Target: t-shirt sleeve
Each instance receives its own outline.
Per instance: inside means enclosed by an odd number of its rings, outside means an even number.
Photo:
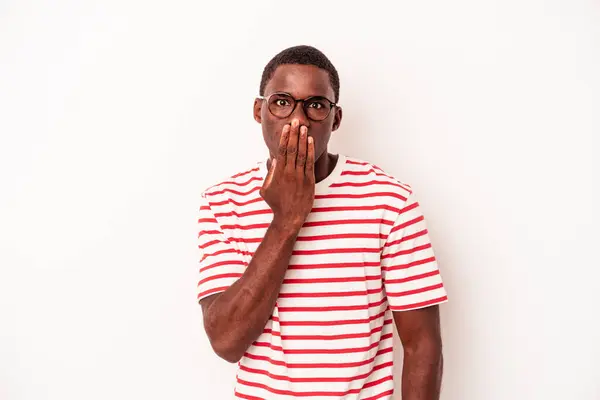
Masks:
[[[398,215],[382,250],[381,257],[382,278],[391,311],[402,311],[421,308],[442,303],[448,300],[447,295],[433,250],[426,224],[421,208],[413,192],[412,192]]]
[[[204,193],[201,198],[198,219],[198,246],[200,255],[199,270],[199,280],[197,288],[197,301],[214,294],[224,291],[242,276],[248,264],[244,258],[241,251],[235,243],[227,239]]]

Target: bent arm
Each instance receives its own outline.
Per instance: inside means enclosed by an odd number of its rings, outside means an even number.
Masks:
[[[282,284],[292,252],[299,228],[290,227],[274,219],[267,230],[263,239],[242,277],[222,292],[200,300],[202,307],[205,331],[216,354],[231,363],[239,361],[247,349],[261,334],[272,312]]]

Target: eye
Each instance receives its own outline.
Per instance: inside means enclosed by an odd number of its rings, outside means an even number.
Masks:
[[[314,102],[309,103],[308,107],[311,108],[320,109],[324,108],[324,105],[322,103],[314,101]]]
[[[276,99],[275,101],[275,105],[280,106],[278,107],[283,107],[291,105],[290,104],[290,102],[288,100],[284,99]]]

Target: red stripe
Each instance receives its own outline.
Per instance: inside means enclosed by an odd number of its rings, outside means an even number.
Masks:
[[[400,239],[396,240],[386,243],[384,247],[387,247],[395,245],[405,241],[411,240],[428,234],[428,231],[429,230],[425,229],[410,235],[408,235]]]
[[[309,392],[300,392],[287,390],[275,389],[267,385],[247,381],[237,377],[237,382],[243,385],[260,388],[275,394],[286,395],[297,397],[327,396],[337,396],[341,397],[361,392],[365,388],[378,385],[386,381],[393,380],[392,376],[388,376],[371,382],[363,386],[362,388],[352,389],[342,392],[315,391]]]
[[[201,230],[198,234],[198,238],[205,234],[208,235],[218,235],[222,233],[218,230]]]
[[[277,331],[272,330],[274,329],[265,328],[264,330],[263,328],[263,334],[269,334],[273,336],[280,337],[281,337],[281,333]]]
[[[218,279],[235,278],[239,278],[244,274],[240,273],[229,273],[227,274],[221,274],[212,276],[199,281],[198,286],[207,282]]]
[[[348,354],[366,352],[370,350],[379,346],[381,341],[393,338],[393,333],[389,333],[381,336],[380,340],[367,346],[354,348],[332,349],[285,349],[280,346],[276,346],[271,343],[267,342],[255,342],[252,344],[256,347],[266,347],[271,349],[275,351],[282,352],[285,354],[304,354],[302,355],[311,354]]]
[[[439,284],[427,286],[422,288],[411,290],[399,292],[389,292],[388,290],[387,295],[390,297],[397,297],[406,296],[423,293],[426,292],[438,289],[443,288],[443,283],[437,283]]]
[[[369,166],[372,165],[366,162],[355,161],[348,159],[346,159],[346,163],[356,165],[367,166]]]
[[[229,240],[233,242],[248,243],[258,243],[262,242],[263,238],[232,238]]]
[[[395,179],[384,171],[379,167],[376,165],[365,162],[361,162],[353,161],[348,160],[347,163],[357,165],[370,167],[371,168],[368,172],[372,171],[379,175],[383,175],[391,179]],[[345,174],[350,175],[363,175],[362,171],[345,171],[341,174],[343,175]],[[408,185],[404,184],[402,185],[409,187]],[[376,172],[375,170],[379,171],[380,172]]]
[[[261,169],[258,167],[256,167],[247,171],[236,174],[232,176],[231,175],[231,179],[234,179],[248,174],[253,172],[257,172]]]
[[[305,236],[298,236],[295,241],[319,241],[324,240],[347,239],[380,239],[385,240],[388,236],[384,234],[370,233],[343,233],[339,234],[329,234],[325,235]],[[264,239],[259,237],[255,238],[246,238],[237,237],[228,239],[232,242],[251,243],[259,243]],[[215,231],[215,233],[220,233],[219,231]]]
[[[304,223],[304,227],[336,225],[361,224],[378,224],[393,225],[394,223],[393,221],[381,219],[349,219],[345,220],[334,220],[318,221],[308,222]],[[244,230],[261,229],[268,228],[270,224],[268,223],[258,223],[260,224],[242,225],[237,224],[229,225],[223,225],[222,228],[223,230],[228,229],[239,229]]]
[[[379,253],[381,248],[332,248],[330,249],[308,250],[294,250],[291,255],[307,255],[328,254],[356,253],[362,254],[369,253]]]
[[[306,284],[327,283],[350,282],[363,282],[373,280],[377,280],[381,279],[381,274],[377,275],[361,276],[349,277],[327,278],[317,278],[295,279],[297,278],[284,279],[283,284]]]
[[[415,202],[405,207],[401,210],[401,213],[405,213],[414,209],[415,209],[419,207],[419,203],[417,202]]]
[[[403,283],[407,282],[421,279],[429,277],[436,276],[440,274],[439,270],[429,272],[425,273],[416,275],[410,277],[398,279],[385,280],[386,285],[387,284],[392,284]]]
[[[326,212],[347,211],[362,211],[385,210],[391,211],[399,213],[401,209],[387,205],[374,205],[372,206],[343,206],[321,207],[317,207],[310,210],[313,212]]]
[[[358,199],[376,197],[393,197],[405,201],[408,199],[406,197],[394,192],[372,192],[374,193],[354,194],[333,194],[315,195],[315,199]]]
[[[372,238],[377,239],[387,239],[388,236],[383,234],[369,233],[343,233],[341,234],[330,234],[326,235],[306,236],[301,236],[297,237],[296,241],[312,241],[323,240],[346,239],[368,239]]]
[[[251,359],[268,362],[274,365],[284,366],[287,368],[351,368],[369,364],[373,362],[378,357],[384,354],[391,353],[393,352],[393,345],[387,348],[379,350],[374,357],[357,362],[337,363],[287,363],[283,361],[274,360],[267,356],[256,355],[246,352],[244,356]]]
[[[236,389],[235,394],[236,397],[248,400],[266,400],[264,399],[259,397],[246,395],[241,393],[239,393]]]
[[[300,340],[339,340],[360,338],[369,337],[376,333],[381,332],[385,326],[391,324],[393,320],[389,319],[390,320],[385,320],[382,326],[373,329],[369,332],[359,333],[342,334],[334,335],[281,335],[281,333],[268,328],[263,330],[263,333],[270,334],[273,336],[279,336],[283,340],[289,341]]]
[[[424,264],[436,261],[435,257],[431,257],[429,258],[415,261],[405,264],[396,265],[387,267],[385,266],[382,267],[382,271],[387,271],[385,272],[392,271],[401,269],[405,269]]]
[[[316,207],[311,210],[312,213],[329,212],[354,211],[371,211],[386,210],[400,213],[401,209],[387,205],[374,205],[372,206],[342,206],[320,207]],[[256,210],[240,213],[233,211],[225,213],[215,213],[215,217],[226,216],[236,216],[241,217],[264,214],[268,214],[272,213],[272,209],[268,208],[266,209]],[[225,201],[217,203],[211,203],[212,206],[227,203]]]
[[[242,187],[247,185],[254,181],[261,181],[264,179],[260,177],[252,177],[248,180],[243,182],[236,182],[231,180],[225,181],[218,185],[219,186],[231,185],[238,186]]]
[[[222,261],[211,264],[200,268],[199,272],[201,273],[213,268],[226,265],[241,265],[247,267],[248,265],[245,261],[237,260],[224,260],[226,261]]]
[[[240,213],[239,213],[235,211],[220,213],[214,213],[215,217],[229,217],[233,216],[240,217],[246,217],[255,215],[259,215],[272,214],[272,210],[270,209],[264,209],[262,210],[256,210]]]
[[[217,191],[212,192],[211,195],[217,195],[226,193],[230,193],[242,196],[245,196],[260,190],[262,186],[257,186],[245,192],[241,192],[233,189],[229,189],[227,188]]]
[[[377,253],[381,252],[379,248],[341,248],[339,249],[333,249],[311,250],[296,250],[292,251],[292,255],[308,255],[331,254],[348,254],[357,253],[361,254],[372,253]],[[228,249],[220,250],[214,253],[206,253],[201,261],[208,257],[219,255],[227,253],[236,253],[249,256],[254,256],[254,252],[246,251],[241,251],[234,249],[230,248]]]
[[[381,398],[384,397],[393,395],[394,391],[394,389],[390,389],[377,395],[366,398],[361,399],[364,400],[376,400]]]
[[[222,228],[223,230],[228,229],[238,229],[245,230],[260,229],[264,229],[268,228],[270,224],[268,223],[262,223],[258,224],[254,224],[243,226],[238,224],[230,225],[223,225]]]
[[[223,243],[227,244],[227,242],[226,241],[218,240],[215,240],[201,244],[198,245],[199,248],[204,249],[218,243]]]
[[[198,224],[205,223],[213,223],[217,224],[218,223],[216,219],[214,218],[199,218],[197,222]]]
[[[372,180],[365,182],[346,182],[334,183],[329,186],[332,187],[361,187],[377,185],[387,185],[397,187],[407,191],[409,190],[397,183],[393,182],[378,180]]]
[[[275,380],[302,383],[314,383],[337,382],[351,382],[365,379],[370,376],[373,372],[393,366],[393,361],[389,361],[373,367],[371,370],[365,373],[351,377],[299,377],[297,378],[273,374],[265,370],[241,366],[240,369],[246,372],[254,374],[263,375]]]
[[[215,256],[223,254],[232,253],[237,253],[236,249],[228,248],[226,249],[220,250],[213,253],[208,253],[204,254],[200,262],[203,262],[206,258]],[[201,247],[199,246],[198,246],[199,248]]]
[[[377,262],[358,262],[354,263],[331,263],[309,264],[291,264],[288,266],[288,270],[298,270],[317,269],[340,268],[349,268],[358,267],[362,268],[367,267],[379,267],[381,263]]]
[[[418,217],[398,225],[394,226],[390,231],[390,235],[395,232],[403,229],[411,225],[415,224],[424,220],[424,216],[420,216]]]
[[[302,226],[307,227],[317,226],[336,225],[359,224],[367,224],[371,223],[378,224],[393,225],[393,221],[382,219],[347,219],[345,220],[333,220],[319,221],[307,222]]]
[[[200,205],[199,211],[209,211],[212,209],[207,205],[202,205],[201,207]]]
[[[254,203],[259,202],[264,200],[260,196],[246,201],[240,202],[235,200],[231,198],[222,201],[216,202],[210,202],[211,206],[221,206],[226,204],[231,203],[237,206],[243,206]]]
[[[318,312],[341,311],[346,311],[363,310],[368,309],[374,307],[380,306],[386,302],[387,298],[383,297],[382,299],[378,301],[366,304],[343,306],[324,306],[290,307],[282,307],[280,306],[277,308],[279,312]]]
[[[361,319],[345,320],[323,321],[280,321],[280,319],[276,317],[272,317],[272,320],[279,323],[280,326],[328,326],[351,325],[355,325],[360,324],[369,323],[385,316],[385,311],[375,315],[371,316],[367,318]]]
[[[422,302],[410,304],[399,306],[390,306],[391,311],[402,311],[415,308],[420,308],[428,306],[437,304],[445,301],[448,300],[448,296],[443,296],[438,298]]]
[[[229,253],[236,253],[244,255],[252,255],[252,253],[251,252],[241,251],[231,248],[227,248],[229,249],[220,250],[213,253],[208,253],[203,256],[201,260],[201,262],[205,260],[206,258]]]
[[[389,375],[389,376],[384,377],[377,380],[366,383],[362,388],[363,389],[371,387],[376,386],[382,383],[393,379],[393,376]]]
[[[430,243],[419,246],[417,246],[411,249],[403,250],[399,251],[395,253],[385,254],[381,256],[381,259],[392,258],[404,255],[412,254],[420,251],[428,249],[432,247]]]
[[[324,292],[302,293],[280,293],[279,298],[301,298],[326,297],[330,297],[361,296],[378,293],[382,292],[382,287],[378,288],[360,291],[333,292]]]
[[[228,287],[229,286],[222,286],[224,287],[219,287],[204,291],[199,293],[197,297],[199,298],[207,295],[221,292],[225,291]]]
[[[364,171],[355,171],[347,170],[349,171],[344,171],[340,174],[343,176],[345,175],[360,176],[374,174],[378,176],[381,176],[393,179],[391,176],[382,172],[377,172],[375,169],[371,168],[371,169]]]

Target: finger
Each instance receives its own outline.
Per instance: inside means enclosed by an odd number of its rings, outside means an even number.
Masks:
[[[287,147],[289,136],[290,129],[290,125],[286,124],[283,128],[281,133],[279,146],[277,154],[277,158],[280,164],[280,165],[285,166],[286,162]]]
[[[308,137],[308,146],[306,162],[305,169],[305,174],[310,177],[314,178],[314,171],[315,157],[314,140],[312,136]]]
[[[304,172],[307,154],[307,132],[308,128],[305,126],[300,126],[300,135],[298,147],[298,152],[296,162],[296,167],[299,171]]]
[[[266,177],[264,182],[263,187],[269,187],[273,178],[277,162],[277,159],[273,158],[271,162],[271,166]]]
[[[299,126],[299,122],[296,118],[295,120],[293,120],[291,125],[289,137],[287,145],[286,156],[286,167],[291,169],[295,168],[296,159],[297,155],[298,142]]]

